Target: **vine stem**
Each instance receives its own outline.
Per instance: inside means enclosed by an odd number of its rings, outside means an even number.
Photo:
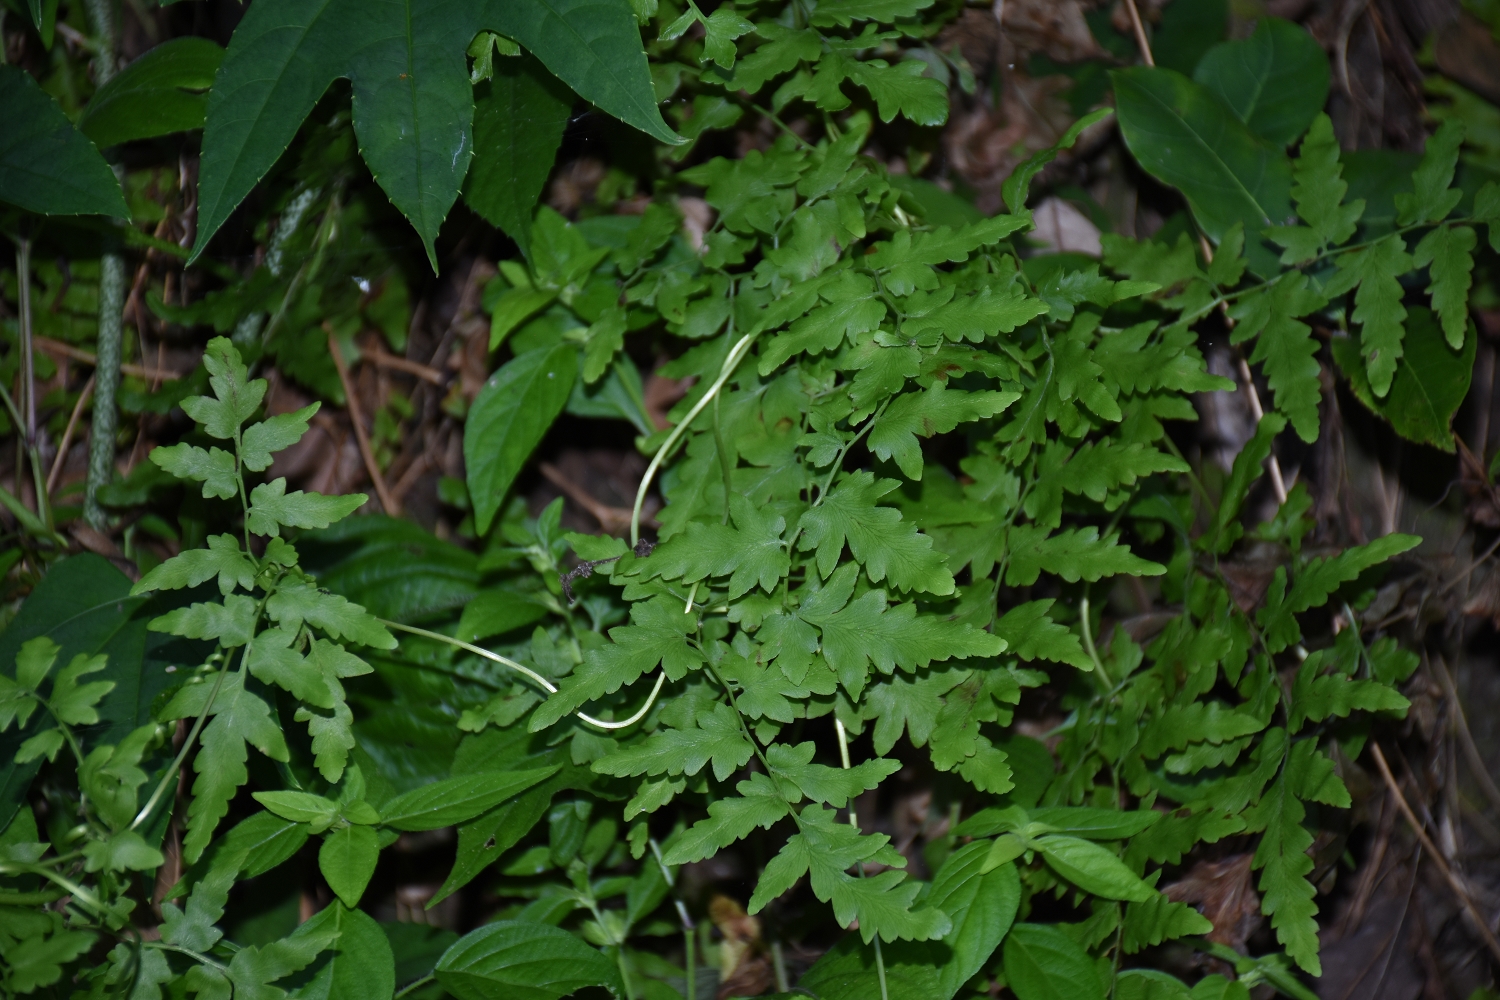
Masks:
[[[879,932],[877,931],[872,937],[876,962],[877,975],[879,980],[881,1000],[889,1000],[888,988]],[[839,744],[842,767],[846,770],[852,769],[848,746],[847,731],[841,720],[835,715],[835,727]],[[849,801],[848,816],[850,826],[859,831],[855,801],[852,795]],[[859,867],[860,877],[864,877],[864,865],[860,862]]]
[[[84,503],[84,519],[89,526],[102,532],[107,529],[106,515],[98,499],[98,492],[113,480],[115,443],[118,417],[116,401],[120,377],[126,285],[126,264],[122,252],[110,251],[101,255],[98,301],[97,357],[95,371],[95,400],[90,432]],[[117,38],[114,5],[107,0],[89,0],[85,5],[97,42],[97,53],[94,63],[96,80],[101,87],[114,76],[118,68],[116,56]],[[115,163],[115,174],[123,180],[123,169]]]
[[[429,974],[409,984],[405,987],[395,993],[393,1000],[397,1000],[430,983],[435,981],[435,973],[429,973]]]
[[[228,657],[221,668],[214,683],[214,689],[187,736],[168,770],[163,776],[151,796],[132,822],[130,829],[134,830],[140,827],[150,816],[158,804],[170,783],[175,780],[184,761],[194,744],[216,700],[229,666]]]
[[[1086,650],[1106,688],[1110,686],[1112,681],[1097,652],[1093,637],[1090,616],[1090,602],[1086,592],[1080,603],[1080,616],[1082,636]]]
[[[633,506],[631,524],[631,543],[633,548],[639,541],[640,517],[645,496],[656,473],[675,445],[702,410],[714,400],[747,352],[755,334],[751,332],[741,337],[731,350],[722,367],[719,376],[704,395],[690,410],[681,422],[677,424],[653,457],[642,479]]]
[[[506,666],[523,674],[544,688],[549,695],[557,692],[558,688],[544,677],[533,670],[502,655],[443,634],[387,620],[379,619],[385,626],[449,644]],[[666,677],[665,672],[658,672],[654,687],[645,704],[633,715],[622,721],[601,720],[579,711],[573,713],[580,720],[595,727],[608,730],[624,729],[640,721],[650,709],[662,690]]]

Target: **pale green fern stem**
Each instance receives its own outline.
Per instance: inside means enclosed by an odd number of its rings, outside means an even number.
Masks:
[[[714,400],[747,352],[755,334],[751,333],[743,336],[734,346],[726,359],[716,380],[671,433],[653,457],[640,484],[633,506],[631,526],[631,542],[633,547],[638,543],[640,518],[644,498],[656,473],[664,460],[668,457],[678,441],[705,407]]]
[[[506,666],[523,674],[544,688],[549,695],[557,692],[558,688],[544,677],[520,663],[481,647],[435,632],[384,619],[379,619],[385,626],[449,644]],[[579,711],[574,713],[581,721],[600,729],[615,730],[627,728],[643,719],[657,699],[664,685],[666,677],[664,672],[658,672],[655,684],[646,702],[636,713],[621,721],[602,720]]]
[[[881,1000],[889,1000],[887,983],[880,937],[878,931],[872,937],[874,948]],[[847,733],[842,721],[835,716],[835,727],[839,744],[842,767],[846,770],[852,769],[848,746]],[[859,830],[854,796],[849,799],[848,817],[850,825],[857,831]],[[865,875],[863,863],[858,864],[861,879]]]

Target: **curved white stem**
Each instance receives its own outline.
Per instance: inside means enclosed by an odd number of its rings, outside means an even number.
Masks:
[[[443,634],[399,623],[381,619],[385,626],[433,639],[452,645],[506,666],[523,674],[541,686],[550,694],[556,693],[559,689],[545,678],[528,667],[497,653]],[[580,711],[574,713],[581,721],[598,728],[609,730],[623,729],[641,720],[652,707],[664,684],[665,672],[659,672],[655,685],[645,704],[634,714],[624,721],[609,721],[597,719]]]
[[[645,704],[633,715],[622,721],[615,722],[599,720],[580,712],[574,712],[580,720],[599,728],[610,730],[626,728],[641,720],[651,708],[663,687],[665,679],[665,672],[659,672],[653,689]]]
[[[641,481],[633,507],[631,525],[631,543],[633,548],[639,540],[639,523],[644,498],[657,471],[682,435],[701,412],[717,395],[744,356],[755,333],[744,334],[734,346],[725,361],[718,377],[701,399],[695,404],[681,422],[677,424],[653,457]]]

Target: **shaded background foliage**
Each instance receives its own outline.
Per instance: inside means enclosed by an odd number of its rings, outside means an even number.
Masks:
[[[816,140],[828,115],[814,110],[784,125],[698,84],[705,26],[656,40],[681,11],[665,9],[643,30],[664,124],[690,142],[665,146],[587,103],[539,68],[547,53],[514,57],[483,36],[468,51],[476,108],[469,187],[404,191],[359,119],[362,79],[308,89],[306,121],[294,120],[231,212],[215,206],[216,233],[200,232],[200,134],[218,54],[190,39],[228,44],[251,4],[120,5],[117,64],[177,45],[162,82],[137,103],[163,118],[138,139],[107,113],[98,26],[84,5],[61,3],[39,31],[25,2],[4,7],[5,62],[30,74],[120,171],[130,224],[7,214],[4,229],[28,241],[33,360],[23,361],[18,267],[2,272],[5,384],[35,386],[37,434],[0,451],[0,480],[17,500],[6,512],[6,670],[23,640],[49,630],[70,657],[107,648],[121,684],[138,678],[134,706],[106,716],[108,743],[148,720],[168,665],[202,660],[145,631],[146,611],[98,626],[74,613],[123,599],[133,580],[223,528],[223,512],[146,458],[190,431],[179,401],[206,390],[199,359],[212,334],[259,345],[269,414],[323,402],[306,438],[278,455],[266,475],[321,494],[370,493],[362,515],[297,540],[303,565],[325,587],[388,619],[487,644],[557,679],[573,666],[568,644],[626,620],[597,577],[577,582],[583,601],[569,611],[559,575],[596,553],[569,547],[561,532],[625,535],[648,456],[706,380],[661,329],[622,327],[620,359],[594,387],[523,397],[537,412],[498,415],[497,441],[531,418],[540,441],[478,471],[464,434],[491,373],[557,338],[540,301],[518,302],[541,250],[530,224],[532,193],[593,246],[629,258],[628,221],[647,227],[657,189],[686,166],[771,152],[786,129]],[[1275,439],[1276,476],[1305,488],[1304,552],[1329,553],[1401,531],[1423,536],[1355,610],[1331,606],[1315,628],[1331,636],[1357,620],[1421,655],[1404,691],[1412,710],[1375,727],[1429,842],[1419,843],[1369,754],[1334,758],[1353,802],[1346,815],[1317,815],[1311,878],[1319,890],[1322,996],[1464,996],[1492,986],[1492,959],[1440,868],[1456,870],[1485,913],[1493,915],[1497,815],[1494,626],[1500,618],[1500,576],[1490,570],[1500,509],[1490,464],[1495,372],[1493,261],[1482,236],[1468,310],[1475,326],[1455,359],[1415,272],[1394,295],[1407,306],[1404,364],[1381,376],[1328,316],[1313,320],[1300,406],[1283,403],[1274,356],[1241,355],[1228,322],[1211,315],[1195,329],[1208,371],[1238,388],[1193,396],[1200,420],[1171,427],[1172,440],[1214,497],[1233,487],[1234,459],[1252,446],[1263,400],[1293,420]],[[1360,240],[1390,230],[1436,124],[1464,123],[1455,182],[1464,219],[1500,165],[1500,12],[1483,3],[1310,0],[1256,4],[1147,0],[1139,6],[1155,63],[1215,89],[1210,50],[1278,16],[1326,57],[1288,75],[1303,98],[1323,93],[1350,200],[1365,199]],[[908,47],[950,109],[943,115],[915,98],[898,117],[861,96],[876,118],[864,147],[931,224],[964,225],[1006,212],[1005,181],[1095,106],[1114,102],[1142,54],[1125,4],[1012,0],[992,6],[934,5]],[[363,905],[385,927],[401,985],[420,979],[458,936],[493,919],[545,911],[551,872],[583,854],[603,869],[650,871],[629,859],[616,799],[575,735],[558,774],[489,816],[487,829],[404,832],[382,856]],[[1097,257],[1134,279],[1120,237],[1170,248],[1200,228],[1219,246],[1237,217],[1193,200],[1193,173],[1132,144],[1125,113],[1087,130],[1033,180],[1031,254],[1085,268]],[[404,637],[398,650],[366,653],[374,674],[348,682],[362,769],[394,794],[473,768],[476,739],[532,710],[477,659],[434,641]],[[744,909],[773,847],[753,841],[680,869],[678,892],[696,926],[703,995],[755,995],[787,985],[840,938],[827,912],[806,891],[753,918]],[[886,784],[856,801],[865,830],[889,835],[916,877],[930,879],[954,846],[965,787],[914,752]],[[1182,860],[1162,882],[1213,922],[1212,941],[1257,956],[1280,949],[1258,899],[1254,837],[1229,837]],[[242,945],[274,943],[334,899],[311,848],[231,896],[223,926]],[[100,308],[111,253],[124,263],[122,360],[112,477],[97,491],[103,517],[83,516]],[[1286,557],[1271,477],[1246,487],[1247,523],[1272,525],[1216,564],[1244,612],[1262,606]],[[1065,679],[1022,695],[1009,750],[1020,802],[1069,712]],[[1096,631],[1148,643],[1181,609],[1136,578],[1120,578]],[[639,995],[682,995],[684,955],[676,915],[663,906],[638,940]],[[671,188],[669,236],[700,249],[720,216],[699,189]],[[1150,960],[1185,977],[1231,972],[1232,961],[1165,944]],[[927,463],[957,469],[968,441],[947,433],[926,444]],[[972,989],[995,992],[1013,971],[1009,943]],[[1249,113],[1251,131],[1286,148],[1301,132]],[[39,817],[70,794],[44,777],[28,794]],[[170,851],[145,908],[160,902],[184,866]],[[1061,900],[1044,902],[1029,926],[1087,916]],[[26,446],[35,447],[54,521],[44,526]],[[1079,594],[1050,579],[1031,595],[1076,609]],[[254,786],[285,787],[271,760],[251,755]],[[19,765],[6,774],[7,801],[21,802],[32,777]],[[1252,272],[1277,266],[1248,224]],[[921,995],[903,977],[899,954],[890,959],[891,995]],[[924,500],[917,494],[894,502],[920,524]],[[647,526],[664,505],[656,488],[645,500]],[[1290,213],[1290,175],[1278,195]],[[231,819],[254,810],[242,795]]]

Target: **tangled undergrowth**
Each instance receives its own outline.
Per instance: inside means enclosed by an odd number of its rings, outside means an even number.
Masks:
[[[1494,693],[1486,618],[1500,618],[1493,460],[1492,271],[1500,245],[1499,113],[1473,70],[1487,7],[1421,27],[1429,128],[1364,140],[1370,95],[1350,83],[1363,4],[1233,14],[1212,0],[982,7],[945,0],[535,0],[491,4],[209,3],[162,8],[90,2],[8,5],[0,19],[0,222],[18,251],[5,288],[6,627],[0,638],[0,993],[64,997],[741,997],[1294,998],[1487,991],[1496,961],[1489,725],[1458,692]]]

